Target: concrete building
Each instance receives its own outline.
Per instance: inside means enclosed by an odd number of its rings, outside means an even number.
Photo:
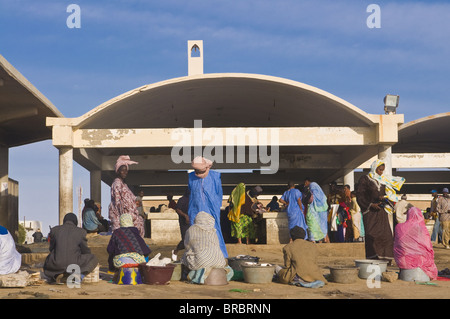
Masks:
[[[66,118],[48,117],[47,124],[53,130],[53,145],[59,149],[60,167],[60,220],[67,211],[73,211],[73,159],[87,169],[91,176],[91,199],[100,200],[101,180],[110,185],[115,177],[114,164],[119,155],[128,155],[140,164],[132,167],[127,179],[128,186],[144,188],[146,196],[155,195],[163,196],[168,193],[181,194],[187,185],[187,175],[193,155],[203,151],[215,161],[214,169],[230,170],[234,173],[223,173],[222,180],[225,194],[229,194],[236,184],[243,181],[250,185],[261,184],[267,193],[281,193],[289,180],[302,181],[307,175],[323,185],[342,177],[346,183],[353,183],[353,170],[374,156],[387,157],[392,146],[398,142],[398,128],[405,121],[402,114],[369,114],[348,102],[327,92],[300,82],[266,75],[233,73],[203,74],[203,43],[199,41],[188,41],[188,76],[173,79],[143,86],[127,92],[104,103],[78,118]],[[198,57],[192,57],[191,50],[200,50]]]
[[[90,172],[90,198],[101,202],[101,181],[110,186],[115,177],[114,165],[118,155],[128,155],[140,164],[131,167],[127,182],[132,189],[143,189],[147,198],[165,198],[167,194],[182,195],[187,185],[187,172],[191,169],[190,162],[195,155],[202,154],[214,160],[213,169],[221,169],[225,201],[236,184],[243,181],[248,185],[262,185],[266,196],[282,194],[289,179],[300,183],[307,176],[325,187],[331,180],[353,186],[375,158],[384,158],[388,164],[387,172],[406,177],[407,181],[402,191],[415,196],[425,203],[430,200],[429,189],[450,184],[450,146],[448,138],[450,123],[450,113],[439,114],[405,124],[403,114],[381,114],[384,106],[380,104],[380,114],[368,114],[356,106],[330,93],[297,81],[267,75],[235,73],[204,73],[204,48],[202,40],[188,41],[187,52],[187,76],[145,85],[115,97],[77,118],[66,118],[16,70],[2,56],[0,74],[0,176],[3,187],[0,202],[0,223],[18,219],[5,208],[8,173],[8,148],[51,138],[54,146],[59,149],[59,222],[67,212],[73,211],[73,160]],[[267,216],[268,220],[282,218],[278,216]]]
[[[0,54],[0,224],[6,227],[14,236],[18,226],[18,200],[19,192],[18,187],[18,182],[9,177],[9,149],[14,147],[49,139],[52,137],[50,128],[46,127],[45,122],[47,117],[64,117],[51,102],[40,92],[17,70]]]
[[[403,177],[407,180],[402,188],[401,193],[408,194],[409,199],[416,205],[422,209],[426,209],[430,205],[431,197],[430,190],[435,189],[441,192],[444,187],[449,187],[450,183],[450,112],[432,115],[400,125],[398,134],[399,140],[392,148],[391,161],[394,175]],[[357,179],[369,169],[371,162],[376,158],[372,158],[359,166],[359,171],[355,173],[355,179]]]

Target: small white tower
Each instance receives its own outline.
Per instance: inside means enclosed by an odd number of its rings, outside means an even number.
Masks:
[[[192,75],[203,74],[203,58],[204,54],[203,49],[203,41],[201,40],[189,40],[188,43],[188,75],[190,76]]]

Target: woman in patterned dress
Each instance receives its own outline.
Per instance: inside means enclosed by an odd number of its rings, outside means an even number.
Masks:
[[[139,231],[142,238],[145,234],[144,225],[144,220],[140,215],[136,203],[136,197],[125,182],[128,172],[128,166],[131,164],[138,164],[137,162],[131,161],[129,156],[122,155],[118,159],[115,166],[115,169],[117,176],[112,185],[111,186],[111,202],[109,206],[109,218],[111,222],[111,227],[113,232],[120,227],[120,216],[126,213],[132,216],[134,225]]]

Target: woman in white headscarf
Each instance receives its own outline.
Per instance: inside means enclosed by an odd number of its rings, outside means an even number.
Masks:
[[[144,237],[145,233],[144,226],[144,221],[139,213],[136,202],[136,197],[126,184],[125,180],[128,174],[128,168],[130,164],[139,164],[135,161],[131,161],[129,156],[123,155],[118,158],[115,167],[115,169],[117,176],[112,185],[111,186],[111,202],[109,206],[109,218],[111,222],[111,227],[113,232],[120,227],[120,216],[127,213],[132,216],[134,226],[139,230],[141,237]]]
[[[393,219],[393,208],[398,199],[396,193],[402,186],[405,180],[404,178],[384,175],[385,164],[382,160],[377,160],[372,163],[370,173],[361,177],[356,188],[356,195],[357,201],[363,215],[363,221],[365,233],[365,240],[366,258],[371,259],[386,259],[391,260],[394,258],[393,249],[393,243],[394,237],[391,220]]]
[[[185,251],[181,261],[184,266],[186,266],[189,271],[188,279],[195,283],[203,283],[213,268],[224,268],[228,274],[226,279],[230,280],[233,275],[233,271],[227,264],[222,252],[215,227],[215,220],[212,215],[202,211],[197,214],[193,223],[186,232],[184,241]]]

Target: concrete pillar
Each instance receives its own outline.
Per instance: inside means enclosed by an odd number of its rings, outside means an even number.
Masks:
[[[101,170],[92,170],[94,171],[90,171],[90,198],[94,200],[96,202],[101,202]]]
[[[63,222],[63,219],[66,214],[72,212],[73,214],[73,149],[70,147],[63,147],[59,149],[59,222],[60,226]]]
[[[379,159],[384,161],[385,163],[385,169],[384,174],[392,176],[392,147],[390,146],[386,146],[382,145],[379,150],[378,157]]]
[[[345,171],[344,180],[344,185],[348,184],[349,185],[351,190],[353,191],[355,186],[354,177],[354,170],[347,170]]]
[[[8,175],[9,167],[9,147],[0,147],[0,223],[3,227],[8,228],[9,224],[8,203],[8,181],[9,173]]]

